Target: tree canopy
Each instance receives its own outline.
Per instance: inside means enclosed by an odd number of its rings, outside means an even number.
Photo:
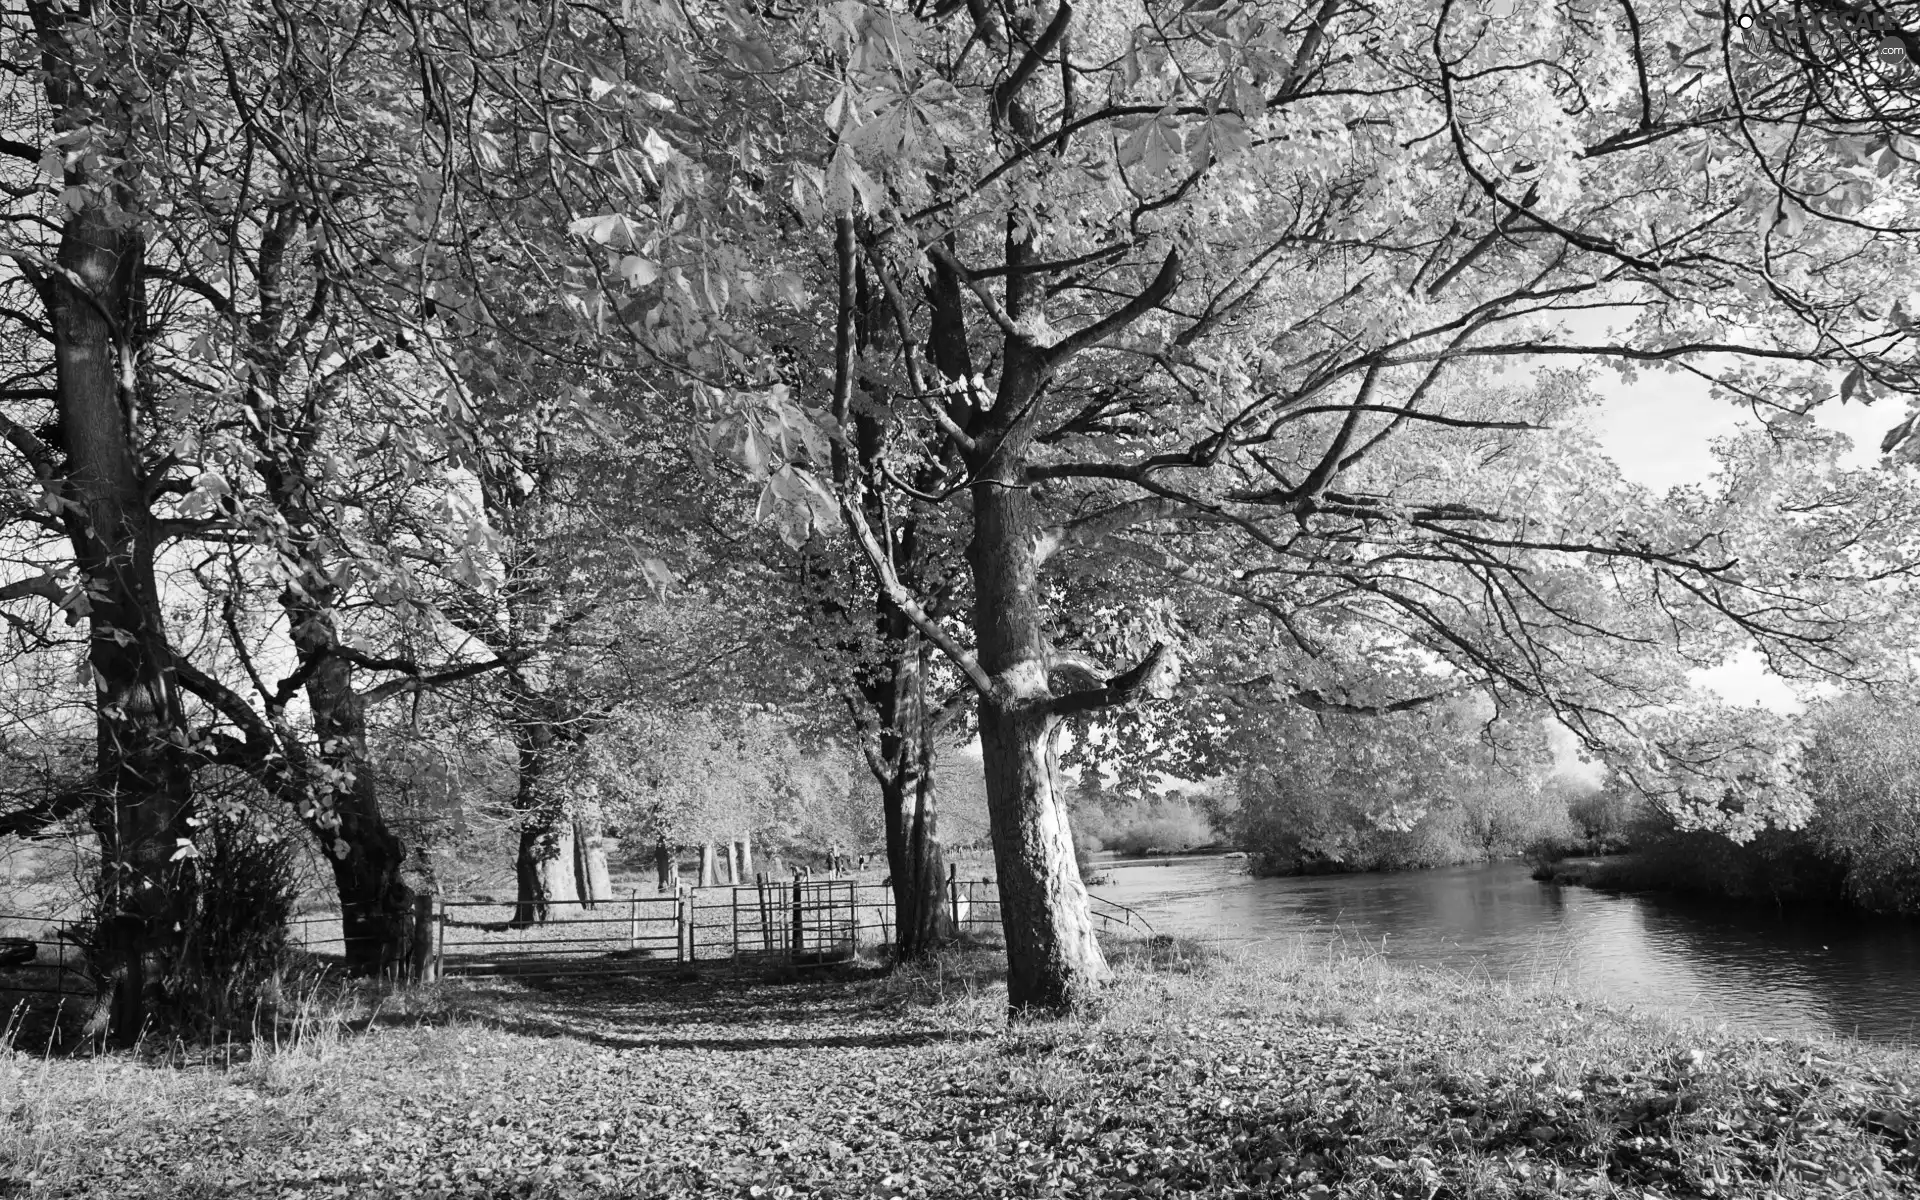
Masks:
[[[1553,719],[1686,824],[1740,835],[1805,817],[1798,742],[1769,718],[1701,698],[1689,673],[1752,647],[1786,678],[1882,689],[1911,670],[1916,418],[1891,415],[1882,470],[1844,470],[1811,415],[1821,404],[1914,401],[1919,159],[1907,80],[1867,60],[1847,27],[1740,23],[1676,0],[1541,3],[1508,20],[1468,3],[1102,0],[1098,3],[552,4],[29,4],[6,18],[5,275],[0,277],[8,638],[29,658],[87,648],[94,749],[69,777],[0,816],[17,833],[84,816],[102,845],[104,919],[128,931],[122,980],[168,970],[166,929],[195,886],[170,864],[194,836],[199,775],[239,768],[326,852],[363,967],[393,963],[409,888],[369,748],[385,704],[445,687],[483,698],[515,750],[523,868],[587,793],[667,838],[787,823],[827,775],[753,776],[768,760],[806,761],[829,727],[874,778],[903,907],[937,878],[936,748],[960,720],[979,735],[1015,1006],[1068,1008],[1102,977],[1058,772],[1063,729],[1089,763],[1135,781],[1246,769],[1249,728],[1313,759],[1305,731],[1334,722],[1382,746],[1458,711],[1479,712],[1491,744]],[[1712,479],[1656,497],[1629,484],[1575,427],[1600,378],[1692,377],[1756,418]]]

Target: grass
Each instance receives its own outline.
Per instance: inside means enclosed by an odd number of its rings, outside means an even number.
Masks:
[[[142,1056],[43,1059],[20,1047],[0,1056],[0,1196],[302,1197],[894,1197],[1262,1195],[1379,1197],[1920,1196],[1914,1109],[1920,1054],[1849,1042],[1748,1038],[1607,1008],[1576,998],[1304,947],[1242,958],[1159,938],[1115,945],[1115,980],[1091,1011],[1059,1023],[1007,1023],[999,958],[976,946],[892,975],[863,964],[823,973],[682,971],[631,979],[444,985],[409,993],[315,996],[258,1046],[152,1047]]]

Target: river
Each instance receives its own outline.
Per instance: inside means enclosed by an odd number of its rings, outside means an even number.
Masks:
[[[1768,905],[1733,904],[1654,895],[1620,895],[1535,882],[1520,862],[1410,872],[1253,879],[1241,859],[1189,857],[1105,862],[1114,879],[1093,892],[1137,909],[1158,931],[1253,947],[1333,944],[1399,961],[1512,981],[1558,985],[1617,1002],[1725,1023],[1739,1031],[1765,1035],[1830,1034],[1912,1044],[1920,1040],[1920,925],[1845,915],[1780,912]]]

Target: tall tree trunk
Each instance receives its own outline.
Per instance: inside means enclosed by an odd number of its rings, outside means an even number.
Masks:
[[[714,843],[710,841],[702,843],[699,866],[698,887],[713,887],[716,879],[716,859]]]
[[[67,184],[83,201],[65,215],[54,273],[26,272],[47,312],[54,347],[58,438],[66,459],[63,480],[49,463],[44,485],[57,499],[79,573],[89,624],[88,660],[96,691],[96,798],[90,815],[101,848],[100,923],[95,955],[100,991],[89,1029],[124,1043],[138,1037],[183,949],[179,934],[191,925],[193,873],[173,861],[193,806],[192,759],[173,652],[165,635],[154,567],[156,536],[135,444],[143,252],[137,200],[125,178],[76,166],[67,172]],[[125,36],[123,16],[103,12],[96,25],[83,10],[36,1],[27,5],[45,66],[45,93],[57,133],[93,128],[86,163],[130,153],[129,110],[113,92],[120,63],[93,65],[76,48],[76,40]],[[82,39],[71,36],[70,21],[88,30]]]
[[[946,867],[938,834],[934,771],[936,744],[925,694],[928,649],[901,620],[892,622],[901,634],[890,680],[877,696],[886,725],[880,741],[885,770],[876,775],[881,786],[886,847],[896,917],[895,962],[923,961],[951,932],[942,895]]]
[[[1078,871],[1062,795],[1057,785],[1055,748],[1059,719],[1048,710],[1051,697],[1044,646],[1031,501],[1011,453],[997,456],[972,490],[974,517],[968,556],[975,587],[974,624],[979,664],[994,686],[979,702],[979,721],[1002,921],[1007,946],[1009,1002],[1012,1009],[1060,1013],[1075,1006],[1109,974],[1094,933],[1087,896]],[[1010,353],[995,408],[1029,401],[1039,383],[1026,376],[1027,355]]]
[[[516,864],[517,899],[512,925],[523,928],[563,916],[564,905],[578,897],[579,889],[575,871],[573,826],[570,822],[529,820],[521,829]]]
[[[294,744],[303,735],[276,710],[268,714],[282,751],[248,765],[265,785],[290,799],[327,854],[341,908],[348,967],[361,975],[399,970],[408,962],[413,891],[402,878],[406,850],[385,819],[367,745],[367,701],[356,688],[356,669],[342,654],[336,545],[329,536],[326,511],[333,484],[316,466],[324,429],[333,417],[331,388],[291,365],[302,355],[305,330],[326,311],[331,293],[325,282],[295,284],[290,260],[302,220],[317,220],[319,213],[278,206],[260,232],[253,269],[258,305],[245,324],[249,413],[258,470],[279,521],[266,536],[266,549],[297,572],[278,598],[290,628],[313,724],[314,754],[302,754]],[[305,304],[293,296],[296,286],[312,288]],[[290,772],[283,764],[297,758],[304,769]],[[291,177],[283,180],[291,194],[300,190]]]
[[[942,896],[945,866],[935,818],[934,781],[930,771],[916,771],[911,775],[881,781],[891,887],[894,901],[896,930],[893,957],[896,962],[923,961],[951,933]]]
[[[751,834],[743,831],[738,840],[738,851],[740,859],[740,867],[743,880],[751,880],[754,875],[754,863],[752,849]]]
[[[520,815],[521,827],[516,860],[516,908],[510,924],[522,928],[554,918],[556,905],[579,899],[580,887],[575,868],[574,827],[555,797],[548,795],[545,776],[555,740],[544,702],[517,668],[509,668],[507,678],[518,767],[518,783],[515,806]]]
[[[311,604],[311,600],[330,601],[334,590],[319,577],[311,580],[304,600],[290,593],[282,601],[293,622],[297,650],[319,661],[305,688],[325,779],[323,808],[304,815],[326,852],[341,907],[346,962],[350,971],[368,975],[399,970],[408,962],[410,918],[415,894],[402,877],[406,849],[387,824],[380,806],[377,780],[369,759],[365,699],[355,690],[352,665],[333,653],[337,635],[331,609]]]
[[[607,840],[602,834],[603,824],[597,816],[582,816],[573,821],[573,838],[578,896],[584,908],[589,909],[613,897],[607,854]]]

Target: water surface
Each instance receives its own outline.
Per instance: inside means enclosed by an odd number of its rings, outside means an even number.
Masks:
[[[1823,1033],[1909,1043],[1920,1041],[1920,925],[1839,914],[1783,913],[1772,905],[1723,903],[1654,895],[1619,895],[1539,883],[1518,863],[1395,873],[1255,879],[1243,873],[1246,862],[1207,857],[1112,862],[1113,883],[1094,888],[1095,893],[1136,908],[1160,931],[1252,945],[1338,944],[1398,961],[1529,983],[1563,984],[1618,1002],[1723,1021],[1741,1032],[1776,1035]]]

